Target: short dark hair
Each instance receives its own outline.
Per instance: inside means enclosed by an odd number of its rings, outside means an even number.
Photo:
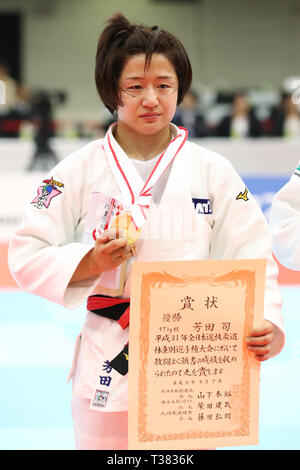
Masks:
[[[192,81],[192,70],[189,58],[185,49],[181,42],[172,34],[157,26],[150,27],[146,25],[130,23],[123,14],[117,13],[108,20],[107,25],[99,37],[96,56],[95,79],[97,90],[100,97],[107,109],[112,113],[117,110],[118,106],[123,106],[119,94],[118,82],[126,61],[131,56],[143,53],[146,55],[145,66],[149,65],[153,53],[160,53],[164,54],[174,67],[179,82],[177,104],[179,105],[190,86]]]

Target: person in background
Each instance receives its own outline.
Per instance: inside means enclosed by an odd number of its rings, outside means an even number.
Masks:
[[[32,93],[29,87],[25,83],[21,83],[18,87],[17,90],[17,94],[15,103],[13,107],[13,110],[21,116],[27,119],[29,118],[31,111],[32,103],[31,105],[32,97]]]
[[[25,123],[29,123],[30,119],[31,109],[31,101],[30,103],[31,96],[29,88],[25,84],[21,84],[17,89],[16,99],[14,103],[10,108],[3,118],[1,124],[2,136],[9,138],[16,138],[20,137],[21,133],[22,127]]]
[[[4,104],[1,104],[0,109],[0,137],[14,137],[18,136],[18,130],[15,129],[15,123],[10,119],[10,115],[17,100],[17,93],[18,85],[15,79],[10,76],[10,71],[8,63],[0,58],[0,81],[4,83],[5,96],[4,99]]]
[[[297,106],[294,102],[292,98],[292,94],[288,93],[282,93],[281,101],[279,105],[272,110],[270,119],[271,121],[271,130],[270,135],[276,137],[285,137],[289,138],[294,137],[300,137],[300,120],[299,111]]]
[[[198,138],[207,136],[207,130],[205,125],[205,121],[203,116],[200,112],[197,106],[198,102],[198,97],[195,91],[191,89],[187,93],[183,99],[182,103],[177,109],[174,117],[172,121],[175,125],[184,127],[188,130],[190,138]]]
[[[270,223],[273,240],[273,252],[281,264],[290,269],[300,271],[300,160],[296,169],[290,179],[278,192],[275,196],[272,205],[270,215]]]
[[[10,76],[10,72],[9,65],[4,61],[0,60],[0,80],[4,82],[6,91],[5,93],[6,95],[5,104],[8,110],[15,105],[15,104],[17,100],[17,95],[18,85],[16,80]]]
[[[244,138],[251,137],[260,137],[261,133],[260,124],[253,111],[250,107],[245,93],[241,92],[237,92],[233,97],[232,106],[232,112],[221,120],[217,128],[217,136],[220,137]]]

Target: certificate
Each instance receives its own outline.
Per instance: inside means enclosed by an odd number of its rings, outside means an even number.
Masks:
[[[197,260],[195,261],[143,262],[134,263],[132,268],[129,349],[129,449],[204,449],[228,446],[258,444],[258,424],[260,364],[248,350],[245,341],[251,329],[257,327],[263,320],[266,260]]]

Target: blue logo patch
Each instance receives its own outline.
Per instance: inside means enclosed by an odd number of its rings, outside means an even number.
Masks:
[[[197,214],[212,214],[212,210],[211,203],[210,199],[204,199],[192,198],[193,203]]]

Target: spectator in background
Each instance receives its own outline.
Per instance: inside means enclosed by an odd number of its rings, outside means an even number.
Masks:
[[[16,81],[10,76],[10,72],[8,64],[4,61],[0,60],[0,80],[1,80],[5,83],[6,95],[6,104],[7,110],[8,110],[15,105],[17,98],[17,90],[18,86]]]
[[[174,117],[172,121],[175,125],[184,127],[188,130],[190,139],[191,138],[203,137],[207,136],[207,131],[204,119],[197,106],[198,102],[198,97],[195,91],[189,90],[185,96],[181,104],[177,109]]]
[[[271,128],[270,135],[278,137],[300,137],[300,122],[299,111],[297,105],[293,102],[291,94],[287,93],[282,93],[281,101],[278,107],[273,108],[271,115]]]
[[[7,120],[16,101],[17,97],[17,83],[10,75],[9,66],[4,60],[0,59],[0,81],[4,82],[5,86],[5,104],[1,104],[0,109],[0,137],[11,137],[10,129],[11,122]],[[16,132],[12,132],[13,137],[17,136]]]
[[[217,130],[217,136],[222,137],[242,138],[251,137],[260,137],[261,133],[260,124],[253,111],[249,106],[247,98],[245,94],[241,92],[237,92],[233,97],[231,114],[224,117],[219,124]]]
[[[17,94],[16,101],[13,107],[14,111],[24,118],[29,118],[31,111],[32,104],[31,103],[32,99],[32,95],[31,91],[27,85],[25,84],[20,84],[17,89]]]
[[[30,117],[31,109],[31,103],[30,101],[31,97],[29,89],[26,85],[22,84],[16,88],[16,93],[14,101],[9,107],[5,106],[5,112],[3,112],[0,118],[0,137],[11,138],[16,138],[20,136],[20,132],[22,125],[24,121],[29,121]]]

